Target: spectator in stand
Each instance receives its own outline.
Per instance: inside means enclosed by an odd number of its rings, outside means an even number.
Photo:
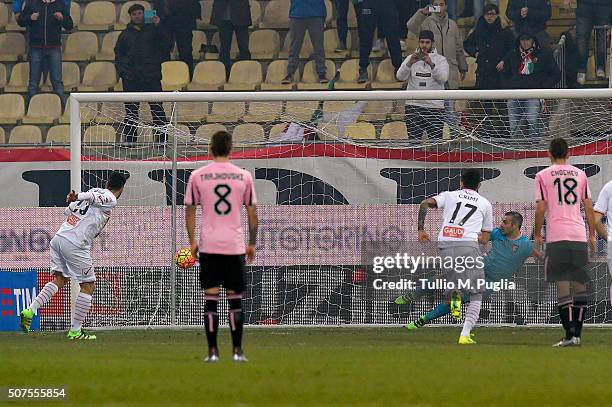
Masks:
[[[170,48],[170,42],[161,25],[159,16],[152,17],[152,24],[144,24],[144,7],[138,3],[131,6],[128,10],[131,20],[127,27],[119,36],[114,50],[115,54],[115,63],[118,75],[122,80],[124,92],[162,92],[161,81],[162,77],[161,70],[161,65]],[[137,141],[137,125],[139,118],[139,102],[134,102],[125,103],[127,117],[124,136],[126,143],[133,143]],[[166,117],[161,103],[149,103],[154,124],[157,128],[155,132],[155,143],[166,143],[166,132],[162,129],[166,124]]]
[[[282,81],[283,84],[288,84],[292,82],[294,74],[298,67],[299,63],[299,55],[307,29],[313,46],[316,69],[320,83],[328,83],[329,81],[326,77],[326,71],[324,45],[324,29],[326,14],[325,0],[291,0],[290,11],[289,17],[290,21],[289,32],[291,36],[291,42],[286,76]]]
[[[509,0],[508,6],[506,12],[507,17],[514,23],[515,36],[516,35],[526,32],[532,33],[537,39],[540,48],[550,48],[550,38],[546,31],[546,22],[551,18],[552,12],[550,0]]]
[[[61,36],[62,28],[70,31],[73,27],[73,21],[63,1],[51,0],[31,0],[26,2],[25,6],[18,19],[18,24],[27,29],[27,36],[29,43],[28,59],[29,63],[29,79],[27,99],[28,104],[32,97],[40,91],[39,85],[44,67],[49,69],[53,89],[64,105],[65,100],[64,87],[62,77]]]
[[[201,14],[201,7],[198,0],[154,0],[154,6],[170,42],[170,49],[176,41],[180,60],[186,63],[189,68],[190,76],[192,76],[194,67],[192,43],[193,37],[193,32],[196,28],[196,20],[200,18]],[[166,60],[170,59],[168,53]]]
[[[393,66],[397,72],[402,63],[402,57],[398,26],[399,22],[395,0],[356,0],[360,50],[358,83],[364,83],[368,81],[368,74],[367,69],[370,64],[370,51],[371,53],[376,27],[378,26],[380,36],[386,39]],[[376,49],[381,49],[378,45]]]
[[[436,46],[437,53],[445,57],[449,66],[449,76],[446,89],[459,89],[459,81],[463,81],[468,70],[467,61],[463,49],[463,38],[455,22],[448,17],[445,0],[434,0],[432,4],[434,8],[439,8],[440,12],[431,12],[429,6],[424,7],[415,13],[409,21],[407,25],[410,32],[417,34],[422,30],[430,31],[434,33],[434,42]],[[452,134],[458,133],[458,120],[453,101],[447,100],[445,106],[444,120],[448,123]]]
[[[348,21],[349,2],[352,0],[332,0],[335,10],[338,38],[339,39],[337,49],[336,47],[336,52],[342,52],[347,50]]]
[[[214,0],[211,19],[211,24],[218,27],[220,40],[219,59],[225,65],[226,71],[226,77],[229,78],[232,64],[230,54],[233,33],[235,33],[239,52],[238,60],[251,60],[251,54],[249,48],[249,27],[252,23],[249,0]]]
[[[576,19],[576,42],[578,55],[577,58],[577,83],[584,86],[586,79],[586,70],[589,54],[589,48],[591,36],[591,32],[594,26],[602,26],[610,23],[610,16],[612,12],[612,2],[609,0],[577,0]],[[606,29],[595,29],[596,38],[595,42],[596,46],[595,58],[596,64],[596,73],[597,79],[605,79],[606,47]],[[564,0],[565,7],[569,9],[571,5],[570,0]]]
[[[516,42],[516,47],[503,58],[501,68],[506,78],[507,88],[512,89],[533,89],[552,88],[561,80],[561,73],[551,52],[547,49],[539,47],[537,38],[532,34],[527,32],[520,35]],[[529,136],[534,138],[539,135],[539,129],[538,118],[541,104],[540,99],[525,99],[523,100],[508,100],[508,106],[511,136],[516,137],[520,132],[520,124],[524,116],[529,126]]]
[[[12,11],[15,17],[15,19],[17,22],[22,11],[25,1],[26,0],[13,0],[12,5]],[[70,5],[71,1],[69,0],[64,0],[65,9],[68,10],[68,14],[70,14]]]
[[[437,53],[434,47],[434,32],[427,30],[422,30],[419,35],[419,47],[418,51],[408,56],[404,61],[397,72],[396,77],[399,81],[407,81],[407,90],[443,90],[449,77],[449,66],[445,57]],[[429,138],[442,140],[444,123],[442,113],[444,109],[444,102],[440,100],[426,100],[412,101],[408,100],[405,107],[406,124],[411,136],[420,139],[426,130]]]

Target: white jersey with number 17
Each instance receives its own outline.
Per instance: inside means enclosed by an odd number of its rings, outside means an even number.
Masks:
[[[111,215],[112,209],[116,206],[117,202],[116,198],[112,192],[106,189],[96,188],[78,194],[77,201],[71,203],[64,211],[68,217],[56,234],[68,240],[76,246],[85,249],[89,249],[93,241],[100,233],[107,223]]]
[[[436,202],[438,208],[443,209],[443,223],[438,236],[438,241],[452,242],[465,241],[478,241],[478,234],[482,231],[490,232],[493,228],[492,219],[492,207],[489,201],[476,191],[468,189],[462,189],[454,191],[447,191],[433,197]]]

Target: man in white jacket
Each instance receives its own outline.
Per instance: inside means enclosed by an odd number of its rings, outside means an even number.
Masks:
[[[419,33],[419,49],[407,57],[397,72],[396,76],[399,81],[408,81],[406,90],[443,90],[449,77],[449,65],[445,57],[437,53],[434,47],[434,35],[432,31],[424,30]],[[444,123],[443,117],[444,105],[444,100],[407,100],[405,108],[407,129],[410,135],[420,139],[425,130],[430,137],[441,141]]]

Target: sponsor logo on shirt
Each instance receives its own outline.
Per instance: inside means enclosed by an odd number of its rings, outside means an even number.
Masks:
[[[73,214],[71,214],[67,219],[67,223],[71,225],[72,226],[76,226],[80,220],[80,218]]]
[[[462,238],[464,234],[464,228],[455,226],[445,226],[443,229],[443,235],[444,237],[453,238]]]

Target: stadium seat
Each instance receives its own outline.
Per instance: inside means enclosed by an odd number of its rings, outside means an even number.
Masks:
[[[9,7],[8,5],[4,3],[0,3],[0,30],[4,30],[5,28],[9,23]]]
[[[331,1],[327,2],[328,1],[324,2],[326,7],[326,12],[325,27],[333,27],[331,26],[336,24],[336,20],[334,17],[334,13],[335,11]],[[352,7],[352,3],[350,6]]]
[[[0,61],[12,62],[24,60],[26,59],[26,42],[23,34],[15,32],[0,33]]]
[[[92,122],[97,115],[98,115],[99,109],[98,103],[80,103],[80,110],[81,122],[84,124]],[[63,115],[60,117],[59,122],[61,124],[66,124],[70,123],[70,98],[67,98],[66,104]]]
[[[232,34],[232,42],[230,48],[230,58],[233,60],[237,59],[239,52],[237,41],[235,34]],[[220,46],[220,40],[219,33],[216,31],[213,35],[211,44],[216,46],[219,50]],[[206,53],[203,59],[208,60],[219,60],[219,53]]]
[[[5,28],[6,28],[7,31],[14,31],[25,32],[25,27],[23,27],[19,26],[11,9],[9,9],[9,21]]]
[[[99,61],[114,61],[115,58],[114,49],[115,46],[121,31],[113,31],[104,35],[100,51],[97,54],[95,59]]]
[[[76,2],[75,1],[71,1],[70,6],[70,14],[73,21],[73,25],[77,30],[80,24],[81,12],[81,10],[80,5]]]
[[[79,26],[79,30],[94,31],[109,31],[116,22],[116,12],[114,3],[107,1],[90,1],[85,7],[80,25]]]
[[[9,81],[5,88],[5,91],[8,92],[25,93],[27,90],[29,79],[29,62],[22,62],[14,65],[11,71]]]
[[[202,55],[200,51],[203,44],[207,43],[206,33],[202,31],[196,30],[192,30],[192,55],[194,60],[202,60]],[[179,53],[177,48],[175,55]],[[176,43],[175,46],[176,49]]]
[[[347,22],[349,28],[357,28],[357,18],[355,10],[355,8],[349,5],[348,10]]]
[[[42,144],[42,134],[40,129],[38,126],[30,125],[22,125],[14,127],[11,131],[8,142],[10,144]]]
[[[252,24],[249,28],[256,28],[260,25],[262,14],[261,6],[259,1],[254,0],[250,0],[250,7]]]
[[[226,127],[220,124],[207,124],[198,127],[196,131],[195,136],[197,138],[210,140],[213,134],[219,131],[227,131]]]
[[[390,59],[385,59],[380,63],[378,67],[376,76],[372,84],[372,89],[406,89],[406,82],[398,81],[395,76],[395,71]]]
[[[261,142],[265,142],[265,132],[262,126],[258,124],[252,123],[248,123],[244,124],[240,124],[235,127],[232,135],[232,139],[235,144]]]
[[[91,143],[105,143],[106,145],[101,146],[96,144],[96,148],[105,147],[112,147],[116,141],[116,137],[117,135],[115,130],[112,126],[108,125],[94,125],[87,128],[84,135],[83,142],[84,144]]]
[[[19,119],[20,121],[25,114],[25,104],[24,100],[22,96],[17,94],[2,94],[0,97],[0,124],[15,124]]]
[[[339,42],[338,38],[338,34],[336,29],[329,29],[324,32],[324,45],[326,58],[335,59],[344,59],[348,56],[351,45],[352,40],[350,30],[347,34],[347,51],[335,52]]]
[[[266,73],[266,77],[265,81],[261,85],[261,90],[266,91],[273,91],[290,90],[294,89],[295,84],[281,84],[282,79],[286,76],[287,66],[287,60],[273,60],[269,65]]]
[[[112,62],[91,62],[86,66],[82,83],[78,88],[79,91],[87,92],[90,91],[108,91],[112,90],[117,82],[117,78],[115,66]]]
[[[285,113],[281,116],[280,121],[293,122],[305,122],[310,121],[314,113],[319,107],[319,101],[287,101],[285,109]]]
[[[357,102],[351,101],[328,101],[323,101],[323,107],[322,109],[324,113],[340,113],[345,111],[353,106]]]
[[[196,20],[198,30],[209,30],[217,27],[210,24],[210,19],[212,14],[212,10],[213,0],[204,0],[200,1],[201,9],[201,14],[200,19]]]
[[[590,55],[588,59],[587,64],[586,79],[589,81],[602,81],[597,78],[596,71],[595,55]],[[605,69],[606,77],[609,78],[610,72],[610,66],[609,62],[610,56],[608,53],[607,58],[605,65]],[[607,79],[604,81],[607,83]]]
[[[405,122],[401,121],[394,121],[385,124],[382,128],[380,138],[383,139],[398,139],[407,140],[408,136],[407,128]]]
[[[364,109],[362,114],[358,118],[359,121],[372,122],[380,122],[385,120],[387,116],[393,109],[393,100],[384,101],[380,100],[381,101],[368,101]]]
[[[268,102],[263,101],[259,102],[250,102],[248,108],[247,114],[244,116],[243,120],[246,122],[253,122],[266,123],[273,122],[277,121],[282,111],[282,102]]]
[[[418,36],[415,34],[409,31],[406,40],[406,50],[404,53],[406,57],[414,52],[419,46]]]
[[[85,31],[78,31],[69,34],[65,41],[65,47],[62,56],[62,61],[88,61],[93,59],[98,52],[98,43],[96,33]]]
[[[6,137],[5,131],[3,127],[0,127],[0,144],[5,144],[7,142]]]
[[[226,81],[226,73],[224,64],[218,61],[205,61],[198,63],[195,67],[192,82],[186,86],[188,91],[214,91],[221,90]]]
[[[212,123],[231,123],[239,121],[245,113],[245,102],[213,102],[211,110],[211,114],[207,118],[207,122]]]
[[[55,94],[36,94],[31,99],[28,106],[27,114],[23,117],[22,122],[25,124],[53,124],[62,114],[62,108],[60,98]]]
[[[277,31],[273,30],[258,30],[251,33],[249,40],[249,48],[251,53],[252,59],[258,60],[267,59],[275,59],[278,55],[280,48],[280,37]]]
[[[130,21],[130,17],[128,13],[128,9],[135,4],[140,4],[147,10],[151,9],[151,4],[147,1],[138,0],[134,1],[128,1],[123,4],[120,10],[119,15],[118,21],[114,25],[114,30],[124,30],[127,26]]]
[[[272,141],[278,138],[281,133],[285,132],[289,124],[290,123],[279,123],[274,125],[270,128],[268,136],[268,140]]]
[[[393,109],[389,115],[389,118],[393,121],[400,121],[404,122],[405,120],[405,100],[396,100]]]
[[[318,123],[316,127],[318,128],[317,135],[320,140],[336,140],[339,136],[339,132],[338,128],[335,124],[327,123]]]
[[[299,59],[309,59],[313,53],[313,46],[309,35],[305,35],[299,55]],[[288,32],[285,38],[284,44],[282,49],[279,54],[279,58],[287,59],[289,55],[291,42],[291,32]]]
[[[297,85],[297,90],[324,90],[328,89],[329,84],[323,84],[319,83],[318,75],[316,71],[316,66],[315,61],[310,60],[312,61],[308,61],[304,67],[302,76],[301,80]],[[330,60],[326,60],[326,77],[330,80],[333,78],[336,72],[336,68],[334,62]]]
[[[264,15],[259,26],[261,28],[284,29],[289,29],[289,14],[290,2],[286,0],[280,1],[269,1],[265,9]]]
[[[179,91],[185,89],[187,85],[190,81],[189,76],[189,69],[186,63],[182,61],[168,61],[163,63],[162,64],[162,80],[161,82],[163,91]]]
[[[7,83],[7,74],[6,67],[4,64],[0,63],[0,91],[2,91],[5,87]]]
[[[95,122],[99,124],[110,124],[119,122],[124,120],[126,115],[125,106],[124,102],[102,102],[98,113],[94,117]]]
[[[376,139],[376,130],[375,126],[371,123],[363,122],[358,122],[347,126],[345,133],[345,137],[353,139],[363,140],[370,139]]]
[[[50,128],[47,133],[45,143],[51,143],[70,144],[70,126],[65,124],[57,125]]]
[[[466,57],[468,65],[468,71],[464,80],[459,82],[460,88],[472,88],[475,86],[476,78],[476,59],[472,57]]]
[[[209,102],[182,102],[177,104],[178,108],[177,115],[177,121],[180,123],[187,123],[200,122],[205,120],[209,113]],[[171,110],[168,114],[168,118],[170,121],[171,114]]]
[[[369,81],[363,84],[357,83],[359,72],[359,59],[352,59],[344,62],[340,69],[340,76],[338,80],[335,85],[335,89],[344,90],[367,89],[370,85]],[[372,77],[372,64],[368,68],[368,73],[370,80]]]
[[[229,79],[227,83],[224,87],[224,91],[253,91],[258,89],[263,81],[262,68],[258,61],[238,61],[233,64],[231,70]]]

